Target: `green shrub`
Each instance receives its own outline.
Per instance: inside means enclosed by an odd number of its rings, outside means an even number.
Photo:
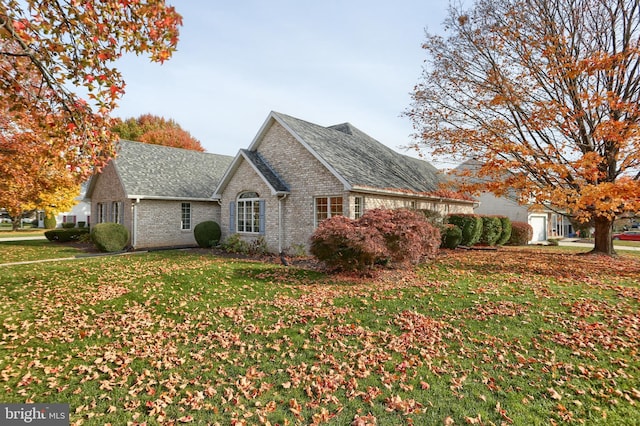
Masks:
[[[505,244],[509,241],[511,234],[512,230],[512,226],[511,221],[508,217],[503,216],[499,216],[501,223],[502,227],[502,231],[500,237],[495,244],[500,246]]]
[[[194,229],[194,237],[199,247],[205,248],[209,248],[214,246],[218,244],[220,240],[221,236],[221,230],[220,226],[217,222],[213,221],[205,221],[196,225]]]
[[[62,228],[58,229],[54,229],[50,230],[44,232],[45,237],[50,241],[61,242],[61,243],[73,241],[81,241],[85,235],[89,233],[88,229],[70,228]]]
[[[559,246],[559,244],[560,238],[549,238],[547,241],[550,246]]]
[[[533,236],[533,228],[527,222],[523,222],[514,221],[512,224],[512,230],[510,238],[507,244],[510,245],[527,245]]]
[[[448,223],[458,226],[462,232],[462,239],[460,244],[466,246],[471,246],[475,244],[479,241],[482,234],[483,221],[480,216],[473,214],[453,214],[448,217]]]
[[[44,219],[44,225],[45,229],[52,229],[56,228],[57,223],[55,215],[52,214],[47,212]]]
[[[80,228],[84,228],[86,225],[86,221],[78,221],[77,223],[77,227]]]
[[[129,232],[123,225],[115,223],[99,223],[92,227],[90,235],[92,241],[100,251],[107,252],[113,252],[122,251],[127,245],[129,238]]]
[[[75,223],[71,222],[66,222],[62,223],[62,228],[68,229],[73,228],[75,227]]]
[[[455,249],[460,243],[462,239],[462,231],[457,225],[451,224],[447,224],[444,231],[442,237],[441,247],[449,249]]]
[[[420,210],[420,211],[431,224],[439,229],[444,229],[445,222],[445,218],[440,212],[428,209]]]
[[[502,227],[501,222],[499,218],[494,216],[482,216],[482,233],[479,242],[490,246],[494,246],[500,237],[502,232]]]
[[[245,254],[249,254],[251,250],[250,244],[242,239],[239,234],[232,234],[224,240],[221,244],[222,249],[228,252],[234,253]]]
[[[87,228],[77,228],[81,233],[77,241],[81,243],[92,243],[90,232],[90,230],[87,226]]]

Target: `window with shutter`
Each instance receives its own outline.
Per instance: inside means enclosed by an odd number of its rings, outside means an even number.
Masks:
[[[245,192],[240,194],[235,205],[236,209],[235,216],[235,230],[240,233],[264,233],[264,205],[265,207],[264,200],[259,200],[259,195],[255,192]]]

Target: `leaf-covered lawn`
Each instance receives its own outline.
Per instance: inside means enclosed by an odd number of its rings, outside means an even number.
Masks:
[[[640,424],[639,340],[640,336],[640,261],[636,256],[611,259],[545,250],[503,249],[496,251],[445,251],[435,262],[414,271],[391,271],[367,280],[342,279],[281,265],[225,259],[184,250],[0,268],[0,331],[0,400],[4,402],[69,402],[72,424],[311,424],[352,425],[556,424]]]
[[[47,240],[25,240],[21,241],[0,241],[0,265],[9,263],[41,260],[48,259],[72,258],[82,254],[82,250],[79,249],[70,244],[63,244],[51,242]]]

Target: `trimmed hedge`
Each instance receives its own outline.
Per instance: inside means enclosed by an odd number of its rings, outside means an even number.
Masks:
[[[501,235],[502,231],[502,227],[501,222],[499,218],[494,216],[482,216],[482,220],[483,224],[482,229],[482,233],[479,242],[490,246],[494,246],[497,242]]]
[[[444,231],[442,237],[441,247],[449,249],[455,249],[460,243],[462,239],[462,230],[457,226],[453,224],[447,224]]]
[[[512,230],[510,238],[507,244],[510,245],[527,245],[533,236],[533,228],[527,222],[523,222],[514,221],[512,224]]]
[[[220,226],[217,222],[213,221],[205,221],[196,225],[194,229],[194,237],[199,247],[206,248],[210,248],[218,244],[220,240],[221,236],[221,230]]]
[[[478,242],[482,234],[483,222],[482,217],[474,214],[456,214],[448,216],[448,223],[458,226],[462,232],[462,239],[460,244],[466,246],[472,246]]]
[[[44,219],[44,225],[45,229],[55,229],[57,224],[56,216],[52,214],[48,213],[46,213],[46,215]]]
[[[129,232],[123,225],[115,223],[99,223],[92,227],[90,234],[91,236],[91,240],[101,252],[115,252],[124,250],[129,239]]]
[[[509,240],[511,236],[512,230],[512,225],[511,221],[508,217],[502,216],[497,217],[501,220],[502,230],[500,237],[495,244],[500,246],[506,244]]]
[[[86,228],[62,228],[60,229],[55,229],[49,230],[44,233],[45,237],[50,241],[61,242],[61,243],[79,240],[81,236],[89,233],[89,230]]]

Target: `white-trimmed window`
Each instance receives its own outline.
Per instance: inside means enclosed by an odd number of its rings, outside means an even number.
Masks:
[[[343,197],[315,197],[315,211],[316,227],[322,220],[335,216],[343,215]]]
[[[189,203],[182,203],[181,206],[181,229],[184,230],[190,230],[191,228],[191,217],[192,219],[191,204]]]
[[[111,220],[116,223],[121,224],[123,223],[123,203],[121,202],[117,202],[113,201],[111,205]]]
[[[236,210],[235,219],[236,227],[235,231],[241,233],[264,233],[264,201],[259,198],[259,195],[255,192],[243,192],[238,197],[236,204]]]
[[[76,216],[74,215],[64,215],[63,218],[63,223],[76,223]]]
[[[360,196],[354,198],[354,219],[358,219],[363,216],[364,206],[364,198]]]

